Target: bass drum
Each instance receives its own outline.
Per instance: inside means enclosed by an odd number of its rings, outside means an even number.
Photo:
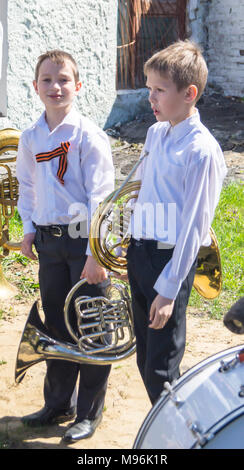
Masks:
[[[244,449],[243,431],[244,427],[244,345],[227,350],[210,357],[188,371],[172,385],[166,384],[166,389],[150,411],[143,423],[136,438],[133,448],[140,449]]]

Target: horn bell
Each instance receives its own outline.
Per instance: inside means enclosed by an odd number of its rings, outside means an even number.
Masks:
[[[37,363],[42,361],[43,357],[39,346],[42,344],[43,345],[42,340],[50,339],[47,335],[46,329],[40,318],[39,313],[39,306],[37,300],[33,305],[30,312],[25,325],[20,342],[17,355],[15,370],[15,380],[18,384],[22,381],[28,368]]]
[[[220,293],[222,289],[222,274],[221,259],[217,239],[214,231],[211,226],[209,232],[211,239],[211,245],[207,246],[201,246],[198,254],[196,271],[194,279],[193,286],[198,293],[203,297],[207,299],[213,299],[217,297]]]

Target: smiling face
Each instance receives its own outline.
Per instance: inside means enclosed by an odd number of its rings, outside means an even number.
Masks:
[[[66,115],[72,107],[73,101],[81,86],[81,82],[75,80],[73,65],[70,60],[66,59],[60,64],[53,61],[47,58],[41,63],[37,80],[34,80],[33,84],[36,92],[44,104],[47,111],[60,110]]]
[[[149,90],[149,101],[155,116],[158,121],[170,121],[171,125],[173,126],[190,116],[195,111],[194,106],[197,91],[196,87],[192,85],[179,91],[175,83],[167,75],[163,76],[158,72],[151,69],[147,73],[147,78],[146,85]]]

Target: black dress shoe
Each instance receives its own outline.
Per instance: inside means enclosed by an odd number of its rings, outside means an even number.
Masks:
[[[72,443],[82,439],[85,439],[91,437],[100,423],[102,419],[102,415],[99,415],[98,418],[94,419],[95,420],[85,419],[80,422],[75,422],[65,433],[63,437],[63,441],[66,443]]]
[[[68,409],[61,409],[57,410],[44,406],[41,410],[32,414],[25,416],[21,419],[22,423],[29,426],[34,427],[44,426],[52,424],[56,424],[65,422],[74,418],[76,414],[76,407],[72,407]]]

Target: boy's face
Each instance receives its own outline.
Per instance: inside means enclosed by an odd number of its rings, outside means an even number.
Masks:
[[[175,84],[167,75],[163,76],[158,72],[150,69],[147,74],[147,78],[146,85],[149,90],[149,101],[155,116],[158,121],[170,121],[171,125],[175,125],[188,117],[189,113],[194,104],[194,97],[196,97],[197,89],[192,85],[186,89],[179,91],[178,90]]]
[[[74,97],[76,96],[81,86],[81,82],[76,82],[75,80],[72,63],[67,58],[62,65],[53,62],[49,59],[45,59],[40,66],[38,79],[33,82],[35,90],[44,104],[47,110],[56,110],[61,109],[66,113],[71,109]]]

